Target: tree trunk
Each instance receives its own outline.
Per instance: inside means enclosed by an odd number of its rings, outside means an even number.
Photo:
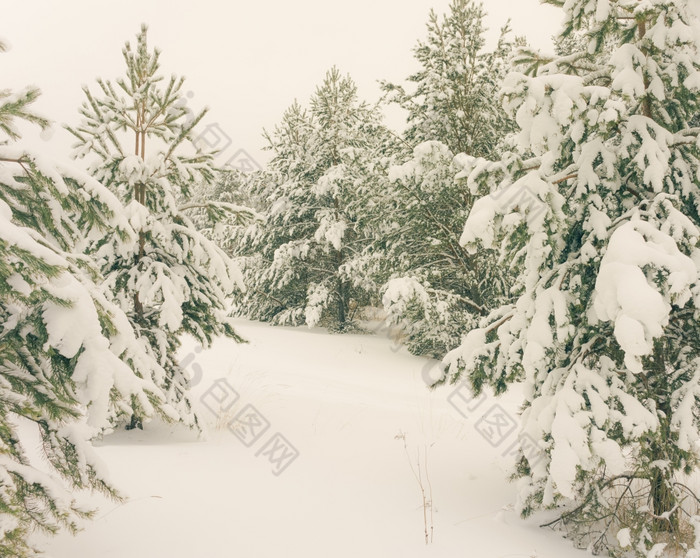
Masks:
[[[672,411],[669,399],[667,374],[664,351],[664,339],[654,341],[653,364],[650,376],[653,397],[658,405],[657,415],[660,419],[660,426],[657,432],[653,434],[654,438],[650,445],[651,455],[651,461],[668,461],[671,457],[666,444],[672,444],[670,423]],[[668,513],[668,519],[654,519],[654,526],[661,531],[676,531],[678,527],[678,519],[679,511],[676,507],[678,503],[677,498],[673,490],[673,470],[654,469],[650,480],[650,498],[653,514],[658,517]]]
[[[141,418],[134,414],[132,414],[130,422],[126,427],[126,430],[130,430],[138,428],[138,429],[143,430],[143,426]]]
[[[657,469],[650,480],[650,498],[652,502],[653,512],[656,517],[653,525],[660,531],[676,531],[678,528],[678,509],[674,509],[678,503],[672,487],[673,478],[663,471]],[[659,519],[664,514],[668,514],[668,519]]]
[[[135,133],[135,154],[145,160],[145,132],[138,131],[142,121],[140,110],[137,114],[137,130]],[[143,258],[145,251],[145,233],[141,229],[138,234],[138,250],[135,259],[134,265],[138,268],[139,263]],[[142,321],[144,311],[143,304],[140,299],[138,291],[133,294],[134,310],[138,322]],[[134,187],[134,196],[135,200],[145,206],[145,195],[146,185],[137,183]],[[130,422],[126,427],[127,431],[137,428],[143,430],[142,418],[135,414],[132,414]]]
[[[137,130],[135,133],[135,154],[145,161],[145,132],[138,131],[142,121],[141,111],[137,112]],[[143,259],[145,251],[145,233],[141,229],[138,234],[138,251],[135,260],[135,266],[138,266],[139,262]],[[146,204],[146,188],[145,184],[136,184],[134,187],[134,194],[135,200],[145,206]],[[143,316],[143,305],[140,299],[137,291],[134,295],[134,311],[139,321]]]
[[[347,286],[340,276],[339,278],[338,276],[336,289],[337,293],[337,316],[339,329],[342,330],[345,328],[347,316],[348,301]],[[336,250],[336,273],[338,273],[344,261],[343,250]]]
[[[346,289],[345,285],[343,281],[339,279],[337,287],[338,295],[338,317],[339,327],[341,330],[344,329],[346,320],[346,307],[347,303],[346,298]]]
[[[672,414],[664,351],[664,339],[659,339],[654,342],[653,365],[649,375],[651,386],[650,395],[657,403],[657,415],[660,419],[660,426],[658,431],[653,434],[654,438],[650,446],[651,452],[651,461],[668,461],[671,456],[667,448],[667,444],[672,444],[670,422]],[[654,469],[650,479],[650,499],[654,515],[658,517],[653,522],[656,528],[661,531],[676,531],[678,527],[678,501],[673,489],[673,470]],[[642,101],[642,114],[648,118],[653,118],[649,89],[650,85],[648,76],[644,75],[643,80],[645,91],[645,95]],[[647,31],[645,19],[639,19],[637,23],[637,31],[640,39],[645,37]],[[664,514],[669,514],[667,519],[657,519]]]
[[[642,103],[642,107],[643,115],[648,118],[652,118],[652,112],[649,87],[650,89],[650,84],[648,76],[645,74],[643,77],[643,82],[645,90],[645,94]],[[646,20],[640,20],[637,24],[638,33],[640,39],[644,38],[646,34]],[[647,53],[644,48],[643,52],[646,56]]]

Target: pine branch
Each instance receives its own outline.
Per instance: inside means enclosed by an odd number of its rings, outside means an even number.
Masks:
[[[37,125],[45,130],[49,125],[49,121],[46,119],[37,115],[27,108],[36,101],[40,94],[39,88],[28,88],[18,94],[13,95],[9,90],[0,90],[0,131],[4,132],[11,140],[16,140],[20,137],[14,122],[16,119],[25,121]]]

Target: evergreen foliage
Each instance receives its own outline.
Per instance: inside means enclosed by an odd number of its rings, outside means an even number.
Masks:
[[[381,83],[389,101],[397,104],[408,112],[408,128],[405,133],[406,140],[412,147],[427,141],[440,141],[454,153],[464,153],[479,157],[493,157],[497,155],[500,142],[507,133],[513,130],[513,124],[498,102],[498,93],[502,79],[507,74],[514,49],[522,40],[513,41],[509,38],[510,30],[507,24],[502,28],[496,48],[490,52],[484,51],[486,30],[485,23],[486,13],[482,4],[473,0],[452,0],[448,13],[441,16],[431,10],[427,27],[429,36],[423,41],[419,41],[414,51],[414,56],[421,67],[418,72],[408,77],[409,87],[385,82]]]
[[[222,249],[196,229],[186,212],[192,208],[187,202],[194,184],[211,183],[218,177],[211,154],[194,146],[194,129],[207,111],[191,116],[182,96],[183,78],[172,76],[165,81],[159,73],[160,51],[147,48],[147,28],[143,25],[134,48],[128,42],[123,51],[127,73],[115,82],[98,80],[99,92],[95,94],[85,87],[86,100],[80,111],[83,118],[79,126],[68,128],[77,140],[75,147],[77,157],[89,159],[91,174],[115,193],[125,206],[125,213],[137,236],[125,239],[114,231],[90,244],[89,253],[98,263],[105,278],[104,291],[127,313],[134,328],[166,372],[165,378],[153,378],[162,389],[184,423],[195,426],[196,419],[187,396],[188,378],[179,366],[176,354],[182,333],[189,333],[206,347],[215,336],[225,335],[241,341],[226,317],[226,297],[243,286],[239,269]],[[225,207],[215,204],[207,204],[211,214],[218,215]],[[140,416],[134,415],[131,427],[140,426]]]
[[[498,246],[503,269],[515,263],[518,273],[510,301],[493,310],[448,358],[450,379],[468,378],[477,393],[487,384],[502,393],[513,380],[525,382],[524,434],[535,443],[523,445],[517,471],[520,489],[519,506],[524,515],[542,507],[562,510],[560,521],[595,552],[648,556],[679,551],[692,537],[693,498],[683,480],[698,467],[698,407],[700,388],[698,242],[700,238],[698,129],[690,126],[700,101],[700,27],[685,1],[574,0],[549,2],[565,9],[564,36],[578,32],[587,36],[588,49],[540,63],[536,76],[512,73],[504,84],[505,105],[519,125],[518,145],[499,162],[486,165],[474,159],[468,181],[494,194],[477,200],[466,222],[461,243],[470,250]]]
[[[355,309],[369,300],[370,294],[364,290],[355,275],[352,263],[371,240],[371,230],[366,227],[366,209],[379,192],[378,185],[386,172],[385,151],[392,138],[383,126],[377,110],[358,100],[356,87],[352,80],[333,67],[313,96],[308,109],[295,102],[285,113],[281,122],[267,138],[273,157],[265,172],[253,183],[253,193],[264,207],[265,222],[256,222],[241,234],[239,255],[247,256],[244,271],[249,291],[239,306],[239,312],[247,316],[280,324],[324,324],[343,330],[353,319]]]
[[[16,121],[25,120],[46,127],[49,122],[31,112],[30,106],[40,93],[34,87],[16,94],[5,90],[0,97],[0,127],[6,138],[0,142],[0,319],[3,325],[0,335],[0,555],[10,558],[24,558],[36,555],[27,538],[36,530],[53,533],[62,528],[77,530],[76,521],[93,513],[76,503],[73,492],[89,488],[119,499],[119,495],[106,479],[103,465],[92,451],[90,440],[137,413],[144,418],[159,414],[168,419],[176,413],[165,403],[165,396],[151,378],[165,375],[158,363],[147,356],[123,312],[105,297],[97,285],[103,280],[92,260],[80,254],[87,238],[98,238],[110,229],[125,239],[136,235],[122,215],[123,208],[112,194],[93,179],[71,169],[58,167],[23,149],[13,140],[21,140]]]
[[[510,277],[496,268],[494,253],[488,250],[470,255],[459,242],[464,221],[475,199],[489,191],[470,190],[462,176],[464,156],[497,157],[508,133],[514,129],[514,121],[507,116],[499,100],[498,89],[509,68],[515,46],[523,41],[510,41],[508,25],[504,26],[495,50],[485,51],[485,12],[482,5],[471,0],[453,0],[448,13],[441,17],[434,11],[430,12],[427,38],[419,42],[413,53],[422,69],[408,78],[409,88],[388,83],[382,83],[389,99],[408,111],[408,127],[404,135],[404,145],[415,146],[391,172],[373,211],[377,223],[375,241],[363,258],[365,272],[377,286],[390,322],[401,325],[407,347],[412,353],[440,358],[460,343],[462,336],[503,299],[509,288]]]

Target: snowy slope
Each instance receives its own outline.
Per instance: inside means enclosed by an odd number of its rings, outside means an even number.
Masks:
[[[467,402],[452,394],[453,386],[430,392],[422,379],[428,362],[399,350],[389,339],[374,335],[330,335],[318,330],[279,328],[241,321],[237,329],[251,341],[246,346],[219,339],[209,351],[196,351],[194,344],[186,344],[182,356],[195,379],[201,378],[194,391],[207,432],[206,441],[176,427],[150,424],[145,431],[115,433],[99,443],[98,452],[110,469],[112,479],[129,497],[124,505],[92,497],[87,500],[100,507],[96,517],[75,537],[66,534],[37,542],[54,558],[205,558],[302,556],[307,557],[442,557],[511,558],[587,556],[557,534],[521,520],[507,508],[514,498],[515,488],[506,481],[507,447],[516,440],[513,431],[495,448],[485,436],[496,442],[499,432],[491,409],[496,403],[511,416],[515,416],[517,393],[504,399]],[[420,490],[408,461],[416,468],[419,454],[423,474],[426,457],[434,504],[432,545],[424,544],[423,509]],[[252,405],[258,411],[258,424],[270,426],[247,447],[261,427],[228,429],[226,423]],[[283,453],[279,432],[299,453]],[[218,417],[213,413],[233,401],[232,391],[236,390],[237,401]],[[395,437],[401,432],[406,435],[407,454],[402,440]],[[503,423],[503,435],[511,426]]]

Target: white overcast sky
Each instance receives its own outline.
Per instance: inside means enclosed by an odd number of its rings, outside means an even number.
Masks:
[[[58,123],[77,123],[83,84],[94,86],[96,77],[114,78],[123,74],[122,46],[127,39],[132,41],[142,22],[149,24],[149,42],[162,50],[161,69],[166,76],[172,73],[186,76],[185,91],[190,93],[189,105],[196,110],[208,105],[210,112],[202,124],[217,124],[233,141],[221,157],[243,148],[262,164],[267,158],[261,133],[263,128],[271,129],[295,98],[305,103],[334,63],[357,82],[361,98],[375,102],[379,97],[378,79],[400,82],[417,68],[411,52],[418,39],[425,37],[427,17],[431,7],[441,14],[448,10],[449,0],[355,0],[351,2],[327,0],[187,0],[28,0],[4,5],[0,35],[12,45],[9,53],[0,56],[1,88],[16,89],[30,84],[39,86],[43,93],[35,108]],[[561,11],[533,0],[483,0],[488,14],[489,40],[492,45],[500,27],[509,18],[516,34],[526,36],[532,45],[548,50],[561,20]],[[55,158],[68,155],[68,133],[57,127],[49,142],[33,130],[24,135],[31,148],[41,147]],[[401,115],[389,113],[390,124],[399,128]]]

